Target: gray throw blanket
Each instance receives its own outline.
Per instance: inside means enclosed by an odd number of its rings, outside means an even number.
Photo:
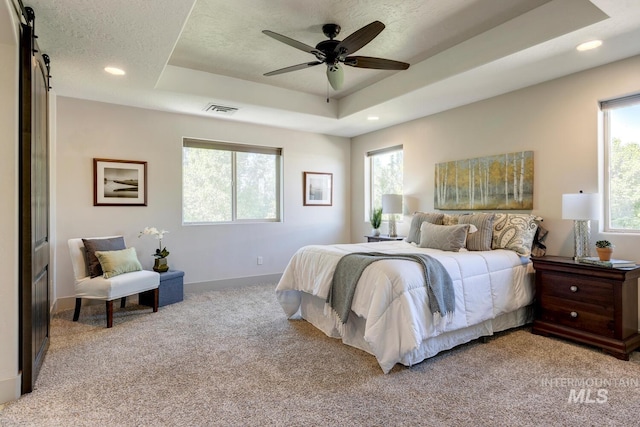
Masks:
[[[452,280],[449,274],[439,261],[432,257],[425,254],[391,254],[376,252],[357,252],[346,255],[339,260],[335,270],[331,287],[326,301],[339,317],[342,324],[346,324],[349,314],[357,283],[365,268],[374,262],[386,259],[403,259],[418,262],[423,268],[429,300],[429,307],[433,315],[438,314],[442,317],[453,314],[455,306],[455,298]]]

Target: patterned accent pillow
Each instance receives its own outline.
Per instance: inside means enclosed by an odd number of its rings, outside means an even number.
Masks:
[[[473,225],[468,224],[452,225],[448,226],[432,224],[428,222],[423,222],[421,226],[420,242],[419,246],[423,248],[430,248],[456,252],[465,247],[468,232]]]
[[[468,236],[466,244],[466,248],[471,251],[487,251],[492,250],[492,242],[494,227],[494,222],[495,214],[491,213],[479,213],[475,214],[460,216],[459,220],[459,224],[471,224],[476,226],[478,231]]]
[[[416,212],[413,217],[411,223],[409,232],[406,239],[407,243],[413,243],[420,244],[421,236],[421,226],[423,222],[441,225],[444,214],[440,213],[434,213]]]
[[[120,237],[97,239],[82,239],[86,254],[86,261],[88,273],[91,278],[103,275],[103,271],[99,262],[95,254],[96,251],[106,251],[121,250],[126,248],[124,238],[120,236]]]
[[[536,216],[528,214],[517,214],[495,213],[492,249],[507,249],[512,250],[522,256],[529,256],[531,253],[531,249],[536,230],[538,226],[536,222]]]

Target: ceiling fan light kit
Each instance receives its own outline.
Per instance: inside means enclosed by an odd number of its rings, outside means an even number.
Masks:
[[[327,72],[326,70],[328,80],[331,86],[335,90],[340,90],[344,82],[344,71],[339,64],[334,64],[336,65],[327,66]]]
[[[281,42],[305,52],[313,54],[317,60],[287,67],[266,73],[265,76],[271,76],[304,69],[322,64],[327,66],[327,78],[333,90],[339,90],[344,82],[344,71],[340,63],[353,67],[386,70],[404,70],[409,68],[410,64],[403,62],[380,58],[363,56],[347,56],[362,48],[376,37],[385,27],[381,21],[374,21],[353,33],[343,40],[335,40],[342,28],[336,24],[325,24],[322,28],[323,32],[329,39],[320,42],[314,47],[269,30],[263,30],[263,33]]]

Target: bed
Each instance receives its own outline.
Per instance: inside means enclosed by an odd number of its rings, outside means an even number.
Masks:
[[[498,233],[495,229],[499,216],[491,214],[492,221],[473,220],[483,228],[474,240],[466,233],[460,248],[426,242],[435,232],[450,233],[453,226],[466,228],[459,224],[442,225],[443,217],[414,218],[407,241],[305,246],[293,255],[276,288],[276,296],[286,315],[292,319],[304,319],[329,336],[341,339],[343,343],[360,349],[375,356],[383,372],[387,373],[398,363],[411,366],[448,349],[475,339],[529,323],[532,319],[532,305],[534,293],[533,267],[529,257],[533,235],[525,244],[528,250],[515,251],[511,248],[494,246]],[[424,253],[438,260],[450,275],[455,295],[455,308],[452,316],[446,319],[433,316],[429,309],[428,295],[422,266],[418,263],[403,259],[383,259],[367,266],[357,282],[349,316],[344,325],[336,319],[325,306],[336,266],[342,257],[352,252],[373,252],[389,254]],[[489,250],[467,250],[477,243],[478,237],[486,242],[478,247]],[[508,241],[514,242],[514,230],[510,228]]]

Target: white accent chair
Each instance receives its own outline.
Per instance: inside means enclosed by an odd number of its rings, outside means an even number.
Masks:
[[[76,300],[73,321],[78,321],[82,299],[104,300],[106,304],[107,320],[107,328],[111,328],[113,324],[113,301],[121,298],[121,309],[126,305],[126,297],[153,289],[153,312],[158,312],[159,290],[159,272],[144,270],[121,274],[107,279],[101,276],[91,278],[88,272],[86,260],[86,252],[82,238],[71,238],[68,242],[75,280],[75,294]],[[104,239],[117,236],[90,238],[92,239]]]

